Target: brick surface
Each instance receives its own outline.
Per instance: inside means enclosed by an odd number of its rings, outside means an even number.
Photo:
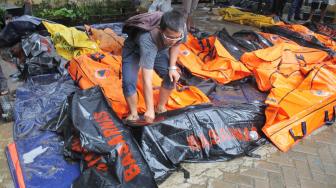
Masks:
[[[312,171],[313,172],[323,174],[325,171],[323,167],[322,161],[320,160],[321,159],[315,156],[307,156],[308,161],[310,168]]]
[[[294,166],[292,159],[289,159],[285,156],[280,156],[275,155],[271,156],[271,157],[267,159],[267,161],[272,163],[279,164],[281,166]]]
[[[255,186],[253,187],[260,188],[268,188],[270,186],[268,182],[268,180],[256,179],[255,180],[255,185],[254,183]]]
[[[309,166],[308,162],[306,161],[295,160],[296,175],[300,178],[302,178],[311,179],[312,177]]]
[[[285,187],[285,183],[284,182],[281,174],[280,173],[276,173],[270,172],[269,175],[269,179],[270,187],[273,188],[283,188]]]
[[[301,184],[301,187],[304,188],[325,188],[326,186],[326,184],[318,183],[320,182],[310,180],[302,179],[300,180]]]
[[[290,158],[294,160],[307,161],[307,157],[306,159],[307,154],[305,153],[295,151],[292,150],[288,151],[289,152],[282,154],[288,156],[288,158]]]
[[[237,186],[240,188],[252,188],[254,186],[241,185]]]
[[[12,136],[12,123],[6,123],[0,122],[0,146],[1,150],[0,155],[0,188],[14,188],[14,184],[13,184],[8,166],[8,165],[5,153],[5,147],[10,143],[13,141]]]
[[[242,185],[252,186],[253,184],[253,178],[246,176],[238,174],[226,173],[224,173],[223,177],[224,181],[230,182],[232,183],[236,183]]]
[[[319,156],[322,162],[325,163],[329,163],[334,164],[336,161],[333,157],[331,153],[330,148],[328,146],[324,146],[324,147],[318,149]]]
[[[257,163],[256,168],[259,168],[267,171],[272,172],[280,173],[281,169],[277,164],[272,163],[264,161],[261,161]]]
[[[327,183],[335,187],[336,187],[336,175],[326,175]]]
[[[254,178],[262,179],[266,179],[267,177],[267,172],[265,170],[258,168],[260,169],[255,168],[251,168],[253,169],[250,169],[246,171],[241,173],[243,175],[248,176]]]
[[[329,145],[329,148],[332,156],[335,161],[336,159],[336,146],[333,146]]]
[[[321,183],[327,183],[328,181],[328,177],[326,175],[317,173],[312,173],[313,179],[315,181]]]
[[[217,180],[213,180],[209,181],[207,188],[225,188],[223,187],[228,188],[238,188],[238,185],[233,183],[224,181],[221,179],[215,179]]]
[[[336,175],[336,164],[334,163],[323,163],[323,166],[325,170],[325,173],[331,175]]]
[[[293,167],[288,167],[284,166],[283,168],[282,166],[283,176],[286,187],[296,187],[298,188],[299,186],[298,179],[296,175],[296,173],[297,173],[295,168]]]
[[[317,148],[309,146],[301,145],[297,145],[291,149],[294,151],[304,153],[312,155],[318,155]]]
[[[320,143],[332,145],[336,145],[336,137],[335,139],[334,135],[327,134],[323,133],[315,135],[314,134],[313,138],[315,141]]]

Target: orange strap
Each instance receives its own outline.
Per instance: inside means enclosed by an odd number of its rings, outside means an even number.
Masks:
[[[18,158],[17,152],[16,145],[15,143],[12,143],[7,146],[13,165],[15,169],[17,181],[19,186],[19,188],[25,188],[24,178],[23,177],[22,170],[20,164],[20,162]]]

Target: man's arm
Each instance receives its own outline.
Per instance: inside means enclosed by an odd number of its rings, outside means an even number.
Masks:
[[[169,75],[171,82],[175,82],[175,83],[179,80],[180,76],[178,72],[177,71],[176,63],[179,53],[179,44],[172,46],[169,51],[170,55],[170,57],[169,64],[170,64],[169,71]]]

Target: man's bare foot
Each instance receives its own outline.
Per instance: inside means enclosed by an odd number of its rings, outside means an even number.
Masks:
[[[136,121],[140,119],[138,115],[136,114],[130,114],[126,119],[126,121]]]
[[[155,110],[155,113],[158,114],[164,113],[167,112],[167,108],[166,110],[165,106],[158,105]]]
[[[153,123],[153,122],[155,118],[155,112],[153,111],[146,111],[144,115],[144,118],[147,123]]]

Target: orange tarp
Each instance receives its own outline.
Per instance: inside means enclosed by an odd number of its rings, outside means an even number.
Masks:
[[[294,89],[286,88],[276,88],[272,89],[266,101],[267,107],[265,112],[266,118],[266,122],[263,131],[272,141],[277,147],[283,151],[288,151],[292,145],[304,136],[308,135],[313,131],[325,124],[328,121],[335,117],[336,101],[336,64],[332,62],[325,62],[327,63],[315,67],[298,87]]]
[[[263,91],[271,91],[266,101],[267,107],[265,111],[266,121],[263,131],[280,150],[286,151],[299,140],[321,126],[325,124],[325,121],[332,118],[336,104],[336,64],[334,59],[329,56],[326,52],[320,50],[298,46],[298,45],[282,42],[272,47],[244,54],[240,60],[254,73],[259,89]]]
[[[180,46],[180,53],[179,57],[178,64],[186,68],[194,75],[198,77],[208,79],[210,78],[222,84],[228,83],[234,80],[238,80],[245,77],[250,75],[251,73],[241,62],[236,60],[221,44],[217,38],[213,36],[205,39],[199,40],[192,36],[193,35],[188,35],[188,41]]]
[[[121,56],[117,56],[106,53],[98,53],[91,55],[83,55],[73,59],[69,64],[68,70],[71,76],[78,84],[81,89],[87,89],[96,85],[100,86],[107,100],[119,117],[123,117],[127,115],[129,110],[122,91],[121,66]],[[205,94],[195,87],[190,86],[190,88],[180,92],[176,90],[174,90],[167,103],[167,109],[173,109],[182,108],[191,105],[193,105],[210,102]],[[145,112],[146,109],[141,85],[138,84],[137,94],[138,96],[138,110],[140,113]],[[161,79],[154,73],[153,82],[153,87],[155,88],[161,85]],[[154,90],[154,97],[156,103],[158,100],[158,90]],[[142,83],[140,79],[138,83]]]
[[[298,86],[304,79],[306,75],[312,67],[330,58],[326,52],[320,50],[309,48],[302,47],[297,45],[286,43],[280,43],[275,46],[243,54],[241,61],[245,64],[248,69],[252,71],[255,77],[258,84],[258,88],[262,91],[267,91],[273,88],[283,87],[288,88],[294,88]]]

